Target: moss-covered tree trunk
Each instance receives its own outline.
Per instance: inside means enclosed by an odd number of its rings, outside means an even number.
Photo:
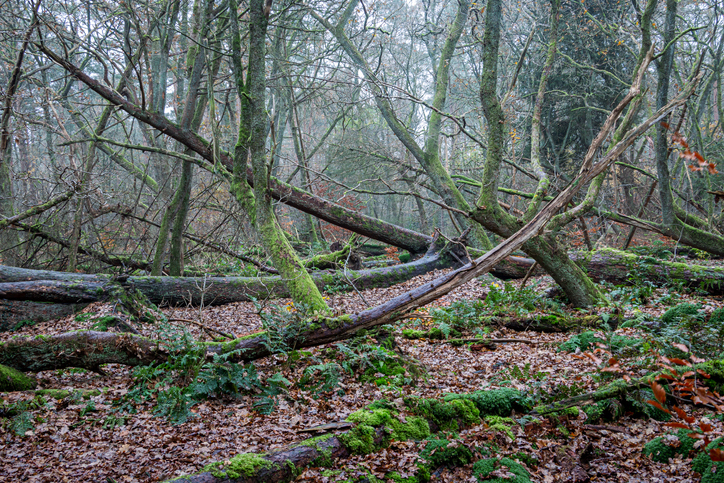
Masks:
[[[499,235],[507,238],[517,231],[521,223],[502,210],[497,199],[498,185],[504,149],[505,135],[505,119],[497,94],[497,72],[502,12],[502,0],[491,0],[486,8],[485,31],[483,42],[483,72],[481,80],[480,94],[481,102],[488,125],[488,146],[481,190],[476,204],[478,208],[474,216],[475,220]],[[570,302],[577,306],[589,306],[603,301],[604,297],[595,285],[578,266],[570,260],[565,249],[559,246],[552,236],[540,235],[526,242],[523,246],[523,250],[536,260],[552,276],[565,292]],[[551,17],[551,48],[547,60],[548,69],[553,62],[557,32],[558,16],[558,2],[554,2]],[[543,178],[526,217],[529,221],[538,211],[539,203],[546,194],[548,184],[547,178]],[[544,70],[537,103],[541,103],[548,76]]]
[[[253,174],[253,201],[256,227],[261,236],[264,246],[285,283],[292,298],[295,302],[309,308],[314,311],[325,312],[329,310],[319,290],[305,268],[279,225],[272,206],[273,199],[269,187],[270,165],[265,151],[267,137],[266,132],[267,118],[265,106],[266,72],[266,34],[271,6],[271,2],[267,3],[263,0],[253,0],[250,5],[249,46],[249,61],[247,78],[249,103],[249,125],[248,154]],[[250,206],[251,200],[242,201],[242,206]],[[240,96],[246,94],[241,91]]]
[[[122,282],[123,287],[141,292],[152,304],[165,305],[219,305],[255,299],[280,298],[291,297],[291,293],[283,279],[279,276],[257,277],[139,277],[131,276]],[[1,300],[29,301],[62,304],[73,304],[104,300],[109,296],[108,285],[115,283],[111,277],[101,275],[89,275],[82,279],[68,272],[38,271],[0,266],[0,321],[6,314]],[[438,254],[432,254],[410,263],[381,268],[355,271],[318,271],[311,274],[311,280],[319,290],[332,287],[352,290],[352,285],[360,290],[389,287],[437,269],[449,268],[457,262],[454,257]],[[27,317],[32,321],[49,320],[44,318]]]

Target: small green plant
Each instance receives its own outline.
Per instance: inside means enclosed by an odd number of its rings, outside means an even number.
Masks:
[[[42,408],[48,403],[43,396],[37,396],[30,401],[20,401],[10,404],[3,402],[0,406],[0,416],[7,419],[7,429],[13,432],[19,436],[24,436],[26,432],[33,430],[34,426],[34,418],[31,411]]]
[[[324,363],[312,365],[306,368],[301,379],[299,381],[298,385],[303,388],[309,389],[315,394],[327,392],[336,388],[339,383],[343,368],[335,362]]]
[[[177,386],[171,386],[169,389],[158,391],[155,413],[168,419],[174,425],[185,423],[191,415],[190,408],[193,406],[194,402],[189,392]]]
[[[14,326],[12,330],[16,331],[21,329],[24,327],[31,327],[35,325],[36,323],[35,321],[27,319],[25,319],[20,321]]]
[[[561,313],[562,306],[558,301],[542,296],[535,291],[535,284],[522,288],[518,288],[507,282],[502,285],[495,283],[489,284],[489,290],[483,303],[484,314],[488,316],[524,316],[531,313],[542,310],[550,314],[557,314]]]
[[[586,331],[575,335],[559,345],[559,351],[571,352],[592,350],[598,347],[608,347],[612,353],[620,352],[626,348],[639,348],[643,342],[642,340],[628,337],[616,334],[611,331],[604,333],[598,333],[591,331]]]

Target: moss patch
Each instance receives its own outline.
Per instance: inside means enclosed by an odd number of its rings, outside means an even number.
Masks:
[[[692,469],[696,472],[702,475],[701,483],[724,483],[724,462],[713,462],[709,454],[709,451],[716,448],[719,449],[724,449],[724,438],[718,438],[712,442],[706,447],[705,451],[701,451],[692,461]]]
[[[432,469],[444,466],[450,467],[463,466],[469,463],[472,459],[473,455],[470,449],[463,445],[448,439],[438,439],[432,436],[428,441],[425,447],[420,453],[420,457],[424,462],[425,465]]]
[[[45,389],[41,390],[37,390],[35,395],[46,395],[53,398],[53,399],[60,400],[64,399],[70,395],[71,391],[67,390],[51,389]]]
[[[510,416],[513,410],[524,412],[528,412],[531,408],[531,401],[523,394],[517,390],[509,388],[503,388],[493,390],[477,391],[467,394],[446,394],[444,398],[446,402],[448,402],[460,399],[472,401],[482,415]]]
[[[473,474],[476,478],[478,482],[495,483],[530,483],[530,475],[526,469],[519,463],[509,458],[488,458],[477,461],[473,466]],[[497,477],[490,479],[489,477],[495,470],[502,470],[508,472],[508,478]]]
[[[679,455],[687,457],[694,447],[696,440],[687,435],[692,431],[684,429],[680,429],[676,434],[676,436],[670,435],[655,438],[644,446],[643,450],[643,454],[651,457],[652,460],[662,463],[668,463],[669,459]]]
[[[515,440],[515,435],[512,431],[512,426],[516,423],[513,419],[506,417],[496,416],[486,416],[485,421],[488,426],[488,429],[494,431],[501,432],[507,435],[511,440]]]
[[[465,399],[457,399],[447,402],[441,402],[434,399],[419,399],[409,398],[406,402],[413,412],[436,424],[442,430],[459,430],[459,425],[466,426],[472,426],[480,422],[480,412],[472,401]]]
[[[201,471],[207,471],[217,478],[223,478],[234,479],[242,477],[240,476],[252,477],[262,468],[270,468],[277,465],[254,453],[244,453],[236,456],[227,462],[221,463],[215,463],[207,466]]]
[[[0,364],[0,392],[6,392],[30,390],[37,386],[37,382],[32,378],[13,368],[6,366]]]

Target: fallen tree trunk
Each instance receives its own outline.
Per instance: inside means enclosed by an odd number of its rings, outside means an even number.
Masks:
[[[100,366],[109,363],[117,363],[131,366],[148,365],[167,360],[168,353],[158,346],[158,341],[130,334],[90,331],[76,331],[53,336],[41,336],[12,339],[0,345],[0,364],[25,372],[35,372],[72,367],[84,368],[100,372]]]
[[[0,299],[68,303],[99,301],[107,298],[109,285],[119,283],[123,288],[138,290],[153,303],[159,305],[219,305],[255,299],[281,298],[290,296],[280,276],[260,277],[131,277],[116,279],[106,275],[90,275],[48,271],[40,271],[4,266],[0,266]],[[436,269],[449,268],[456,263],[454,259],[439,253],[423,257],[411,263],[371,270],[322,272],[313,272],[312,278],[321,290],[326,286],[353,285],[358,289],[383,288],[402,282]]]
[[[154,304],[183,305],[219,305],[256,299],[288,297],[288,293],[279,277],[129,277],[120,282],[124,287],[137,289]],[[621,284],[631,283],[636,278],[648,281],[656,285],[663,285],[679,280],[688,286],[700,288],[717,295],[724,294],[724,268],[703,266],[654,259],[612,249],[601,249],[593,252],[572,252],[570,257],[583,268],[593,280]],[[23,269],[14,267],[0,266],[0,299],[73,304],[103,300],[107,295],[106,285],[113,280],[111,276]],[[358,289],[387,287],[433,270],[451,267],[455,262],[451,257],[430,255],[410,263],[375,269],[313,273],[313,278],[320,290],[326,286],[353,285]],[[498,263],[492,272],[504,278],[522,278],[534,263],[532,259],[512,256],[507,259],[503,270]],[[0,320],[7,309],[0,305]]]
[[[571,254],[571,258],[587,270],[589,276],[596,281],[605,281],[615,284],[630,284],[632,279],[645,280],[659,286],[678,281],[683,282],[686,286],[700,288],[714,295],[724,294],[724,268],[696,265],[687,263],[671,262],[650,257],[643,257],[613,249],[608,248],[590,252],[575,252]]]

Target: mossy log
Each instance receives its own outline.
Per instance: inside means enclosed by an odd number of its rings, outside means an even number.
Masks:
[[[32,389],[37,386],[37,381],[21,372],[20,371],[8,366],[0,364],[0,392],[24,391]]]
[[[589,276],[596,281],[605,281],[615,284],[630,284],[634,279],[643,280],[659,286],[679,281],[690,287],[696,287],[715,295],[724,294],[724,268],[697,265],[688,263],[672,262],[650,257],[643,257],[613,249],[607,248],[589,252],[574,252],[570,255],[573,260],[586,270]]]
[[[42,336],[15,338],[0,344],[0,363],[23,372],[36,372],[71,367],[85,368],[98,372],[101,365],[109,363],[117,363],[131,366],[144,365],[165,361],[168,355],[159,345],[157,341],[134,335],[92,331],[76,331],[53,336]]]
[[[118,282],[124,289],[137,289],[154,304],[163,305],[220,305],[242,301],[249,301],[253,298],[260,299],[289,297],[289,293],[281,277],[156,277],[130,276]],[[60,272],[31,270],[5,266],[0,266],[0,298],[34,301],[50,301],[67,303],[105,300],[108,294],[108,285],[116,281],[112,277],[104,275],[89,275]],[[437,269],[448,268],[456,264],[455,260],[439,254],[433,254],[409,263],[371,270],[323,272],[312,273],[315,284],[322,290],[327,286],[342,287],[354,285],[357,289],[384,288],[409,280],[414,277]]]
[[[618,399],[636,390],[651,386],[652,381],[656,381],[663,385],[667,384],[667,378],[656,379],[664,371],[658,371],[628,382],[622,379],[616,380],[594,391],[578,395],[549,405],[536,407],[534,413],[544,415],[561,411],[574,406],[584,406],[609,399]],[[724,360],[712,360],[689,367],[680,365],[680,373],[691,370],[699,369],[707,374],[709,378],[699,378],[702,383],[718,392],[724,387]]]
[[[63,318],[81,310],[88,304],[71,304],[49,303],[35,302],[12,300],[4,300],[0,299],[0,332],[13,330],[23,325],[30,325],[41,322]]]
[[[530,331],[548,333],[558,333],[585,328],[594,328],[599,327],[602,321],[601,317],[595,315],[580,317],[561,317],[554,315],[543,315],[545,316],[523,317],[497,317],[491,319],[491,323],[496,325],[503,326],[509,329],[519,331]],[[609,325],[614,324],[616,320],[612,319],[608,321]]]
[[[346,458],[356,454],[369,454],[385,448],[394,440],[411,440],[420,441],[441,430],[458,430],[482,423],[481,416],[489,415],[478,408],[491,409],[496,415],[501,407],[507,417],[520,397],[518,390],[502,390],[479,391],[472,394],[452,395],[444,400],[410,398],[406,401],[407,417],[399,416],[399,410],[387,401],[378,401],[350,415],[347,420],[356,425],[353,429],[335,434],[328,434],[308,439],[268,453],[247,453],[238,455],[226,461],[209,464],[196,474],[176,478],[168,481],[191,483],[216,483],[232,481],[241,483],[264,482],[291,482],[306,468],[332,466],[335,459]]]

